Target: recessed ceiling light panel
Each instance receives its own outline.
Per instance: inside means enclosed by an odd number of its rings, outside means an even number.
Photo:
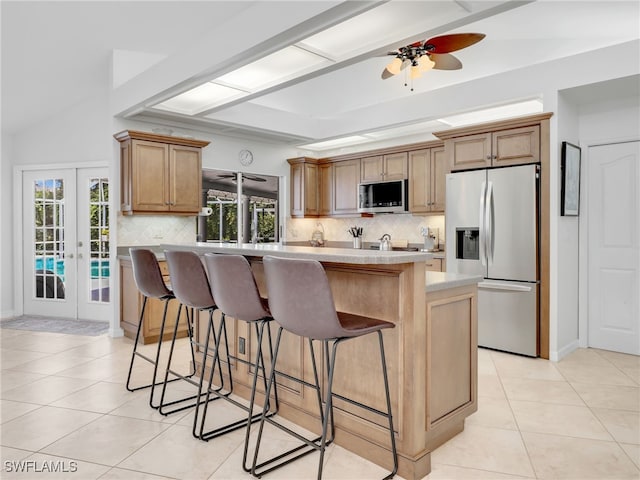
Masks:
[[[208,82],[156,105],[153,108],[164,110],[190,115],[194,115],[223,102],[246,95],[246,92],[236,89],[214,83]]]
[[[275,83],[328,61],[327,59],[295,46],[289,46],[222,76],[215,80],[231,86],[252,91]]]

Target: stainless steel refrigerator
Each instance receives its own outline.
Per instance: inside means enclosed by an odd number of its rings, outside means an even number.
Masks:
[[[486,347],[531,356],[538,356],[539,280],[539,173],[537,164],[451,173],[446,177],[446,271],[482,275],[485,279],[479,283],[478,302],[478,345]]]

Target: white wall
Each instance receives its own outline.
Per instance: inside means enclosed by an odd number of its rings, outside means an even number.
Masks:
[[[12,150],[12,137],[3,134],[1,144],[0,173],[0,318],[7,318],[13,316],[13,301],[14,287],[12,279],[13,265],[13,239],[12,216],[13,193],[12,170],[13,161]]]
[[[557,223],[557,319],[557,346],[555,350],[559,359],[578,347],[578,285],[579,217],[569,216],[559,216]],[[579,126],[577,106],[574,105],[561,94],[558,95],[557,124],[558,143],[551,148],[556,150],[557,159],[561,159],[562,142],[566,141],[575,145],[579,146]],[[561,163],[559,160],[555,168],[557,176],[561,179]],[[559,210],[550,212],[554,216],[561,215]],[[560,182],[557,188],[559,197],[561,187]]]

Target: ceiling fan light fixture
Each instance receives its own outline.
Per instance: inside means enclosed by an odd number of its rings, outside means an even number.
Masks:
[[[396,75],[400,72],[403,61],[400,57],[395,57],[386,67],[388,71],[394,75]]]
[[[419,57],[417,63],[418,61],[418,66],[420,70],[422,73],[426,72],[430,70],[435,66],[435,62],[431,60],[431,58],[426,54]]]
[[[412,79],[416,79],[421,77],[422,76],[422,72],[420,66],[418,65],[414,65],[411,67],[410,78]]]

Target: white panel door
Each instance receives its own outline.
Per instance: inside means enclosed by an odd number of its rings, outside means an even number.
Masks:
[[[631,354],[640,354],[640,178],[640,141],[589,147],[588,220],[588,283],[588,300],[589,346]]]

